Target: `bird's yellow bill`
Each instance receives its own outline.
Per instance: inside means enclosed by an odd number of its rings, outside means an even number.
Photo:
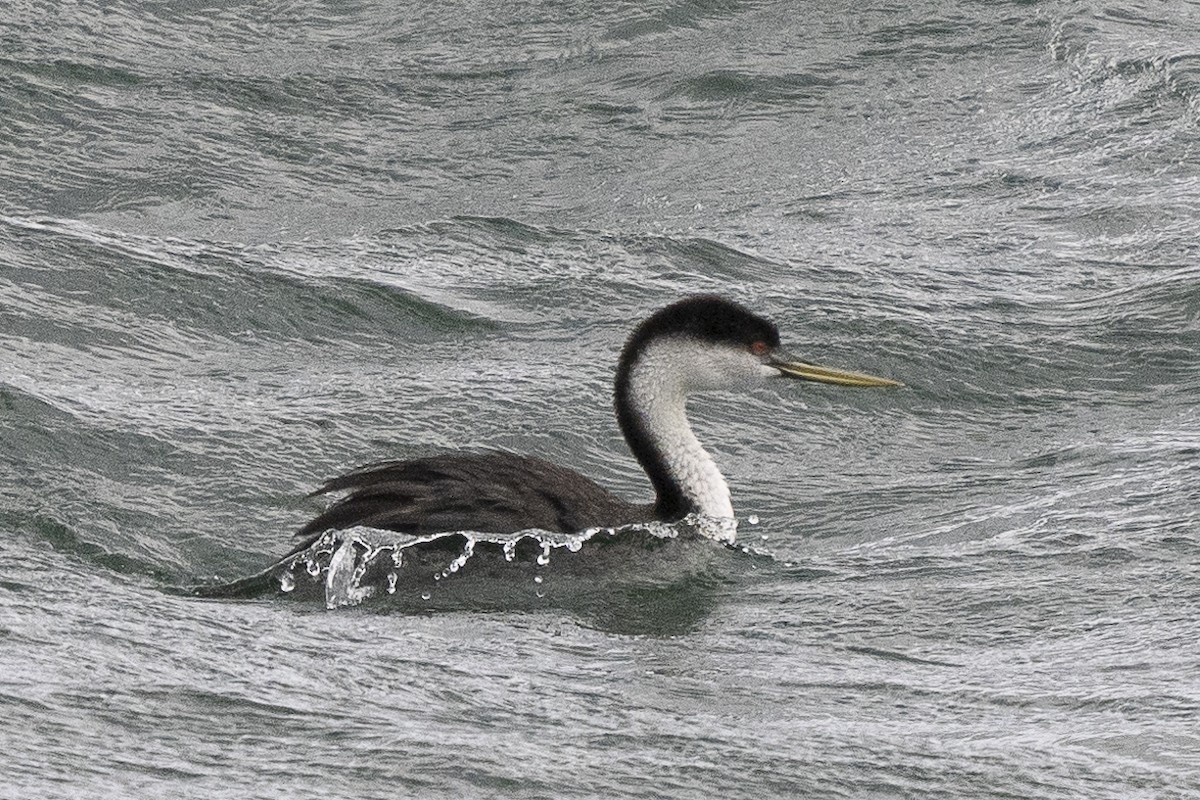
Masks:
[[[774,361],[771,365],[789,377],[843,386],[867,388],[904,386],[901,382],[871,375],[826,367],[795,361]]]

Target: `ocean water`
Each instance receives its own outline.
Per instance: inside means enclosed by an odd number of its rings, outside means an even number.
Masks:
[[[786,3],[780,2],[452,3],[13,0],[0,15],[0,732],[2,798],[495,797],[1197,798],[1200,791],[1200,4],[1192,2]],[[320,596],[206,601],[176,587],[236,578],[270,565],[321,503],[305,496],[325,479],[367,461],[497,447],[570,464],[633,500],[650,492],[615,428],[609,395],[616,354],[635,320],[696,291],[725,294],[776,320],[790,349],[816,361],[903,379],[904,390],[860,392],[797,384],[695,399],[691,418],[730,482],[744,551],[678,534],[628,539],[625,550],[553,550],[546,565],[450,574],[422,599],[409,586],[330,609]]]

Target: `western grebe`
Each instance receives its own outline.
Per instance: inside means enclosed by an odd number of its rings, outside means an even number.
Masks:
[[[657,498],[649,506],[629,503],[575,471],[532,457],[495,451],[482,454],[452,454],[373,464],[327,482],[314,495],[345,491],[349,493],[298,531],[301,551],[325,531],[362,525],[416,535],[455,531],[506,533],[533,528],[565,533],[651,520],[675,521],[690,513],[716,517],[734,517],[729,489],[717,466],[693,434],[684,410],[689,394],[705,390],[742,389],[773,377],[788,377],[846,386],[869,387],[898,386],[896,381],[800,363],[781,350],[777,326],[737,304],[715,296],[697,296],[674,303],[652,315],[634,330],[620,356],[613,397],[619,426],[629,446],[652,483]]]
[[[691,513],[720,518],[734,517],[729,488],[714,461],[693,434],[685,412],[689,395],[708,390],[736,390],[781,377],[854,387],[893,387],[903,385],[893,380],[805,363],[782,351],[777,326],[740,305],[716,296],[690,297],[663,308],[638,325],[623,348],[616,373],[614,400],[620,431],[655,489],[655,501],[644,505],[627,502],[576,471],[537,458],[497,451],[476,454],[452,454],[372,464],[326,482],[312,494],[346,493],[295,534],[302,539],[283,559],[305,551],[328,531],[362,526],[420,536],[459,531],[505,534],[531,529],[565,533],[657,520],[676,521]],[[197,593],[225,594],[220,586]]]

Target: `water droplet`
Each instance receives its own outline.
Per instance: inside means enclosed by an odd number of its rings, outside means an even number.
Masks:
[[[760,523],[760,519],[757,514],[752,514],[747,518],[747,522],[752,525],[756,525]]]
[[[403,566],[403,553],[401,548],[397,547],[392,550],[391,558],[395,567],[399,568]]]
[[[540,589],[537,589],[535,593],[538,598],[544,598],[546,593],[543,589],[539,588]]]
[[[582,540],[573,539],[568,542],[566,546],[569,551],[573,553],[578,552],[582,549],[583,544]]]
[[[517,540],[515,539],[504,542],[502,549],[505,560],[510,562],[514,559],[517,546]]]
[[[768,540],[768,536],[767,534],[763,534],[761,535],[760,536],[760,540],[764,542]]]
[[[442,573],[442,577],[447,577],[451,574],[459,571],[473,555],[475,542],[473,538],[467,537],[462,551],[446,568]]]
[[[315,559],[306,559],[306,569],[309,575],[313,577],[317,577],[321,571],[320,565]]]
[[[387,576],[387,590],[388,594],[393,594],[395,593],[398,580],[398,576],[396,572],[389,572]]]
[[[424,591],[426,592],[422,592],[420,596],[422,600],[426,601],[430,601],[432,594],[428,591]]]
[[[543,582],[543,577],[539,575],[538,575],[534,577],[534,582],[538,584],[544,583]]]
[[[548,542],[543,542],[541,554],[537,557],[536,561],[538,565],[544,566],[549,563],[550,559],[551,544]]]
[[[295,579],[290,569],[279,575],[280,590],[284,592],[290,592],[294,590],[295,586]]]

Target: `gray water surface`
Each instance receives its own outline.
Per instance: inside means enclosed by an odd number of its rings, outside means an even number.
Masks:
[[[0,18],[0,747],[7,757],[0,797],[640,797],[1187,798],[1200,796],[1200,4],[1070,2],[862,4],[762,2],[411,4],[372,2],[141,2],[13,3]],[[254,573],[291,547],[290,534],[321,506],[304,495],[330,476],[371,460],[498,447],[570,464],[634,501],[650,491],[615,429],[609,396],[615,357],[632,324],[670,300],[713,291],[749,304],[780,324],[787,347],[811,360],[903,379],[902,391],[857,392],[799,384],[695,400],[691,417],[730,483],[747,553],[677,538],[590,578],[550,564],[472,585],[456,574],[422,606],[376,599],[330,611],[318,600],[211,601],[173,594],[172,587]]]

